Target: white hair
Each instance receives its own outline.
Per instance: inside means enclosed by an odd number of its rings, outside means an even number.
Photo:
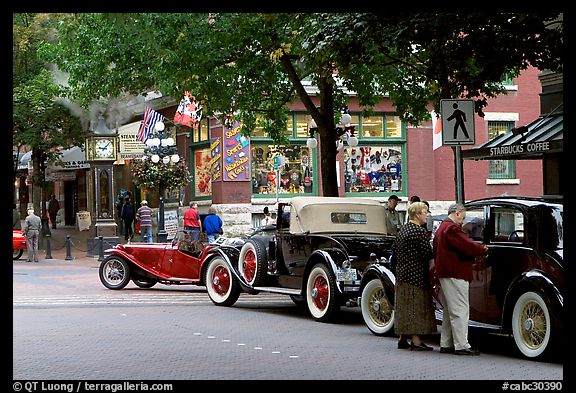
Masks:
[[[34,213],[34,209],[32,207],[31,209],[27,209],[27,213],[30,214],[30,213]]]

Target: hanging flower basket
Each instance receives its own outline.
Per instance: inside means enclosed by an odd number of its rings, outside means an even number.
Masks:
[[[156,164],[149,160],[133,160],[130,172],[135,185],[142,189],[153,190],[160,190],[161,187],[166,190],[178,189],[186,186],[190,181],[190,174],[188,169],[183,162],[165,164],[161,162]]]

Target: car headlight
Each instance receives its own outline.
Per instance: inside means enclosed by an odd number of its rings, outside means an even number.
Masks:
[[[342,269],[350,269],[351,267],[351,261],[347,260],[342,263]]]

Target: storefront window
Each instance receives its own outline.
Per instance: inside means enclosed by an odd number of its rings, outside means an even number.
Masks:
[[[383,120],[382,116],[371,116],[369,117],[363,117],[361,127],[361,136],[368,138],[372,138],[376,137],[381,138],[383,137]]]
[[[194,158],[194,193],[196,197],[206,196],[210,196],[212,192],[211,187],[211,153],[210,148],[195,151]]]
[[[205,118],[200,121],[200,126],[196,129],[192,128],[191,130],[193,142],[197,142],[204,141],[208,140],[209,136],[209,125],[208,118]]]
[[[346,147],[344,150],[345,192],[401,192],[403,189],[402,178],[402,150],[401,146],[370,146],[368,147]]]
[[[314,175],[312,153],[306,146],[298,145],[288,145],[280,146],[260,144],[252,146],[252,188],[253,194],[275,194],[278,187],[278,193],[312,193],[313,189]],[[278,165],[275,171],[275,156],[277,163],[281,164],[283,160],[284,165]]]
[[[296,123],[296,137],[307,138],[309,135],[309,125],[312,119],[311,115],[300,113],[294,115]],[[292,120],[293,119],[289,118],[288,127],[291,131],[292,127]]]
[[[399,116],[386,115],[386,137],[389,138],[400,138],[402,135],[401,120]]]

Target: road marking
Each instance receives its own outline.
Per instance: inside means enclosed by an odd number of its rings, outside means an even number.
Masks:
[[[178,293],[165,293],[161,294],[157,293],[152,294],[126,293],[113,292],[113,293],[90,295],[67,295],[45,296],[17,296],[13,297],[13,307],[19,307],[39,305],[45,306],[68,305],[101,305],[105,304],[112,305],[120,305],[133,304],[137,305],[150,304],[213,304],[206,293],[188,293],[184,294]],[[249,295],[238,299],[237,304],[277,302],[292,304],[291,300],[286,295],[268,294],[260,294],[258,295]]]

